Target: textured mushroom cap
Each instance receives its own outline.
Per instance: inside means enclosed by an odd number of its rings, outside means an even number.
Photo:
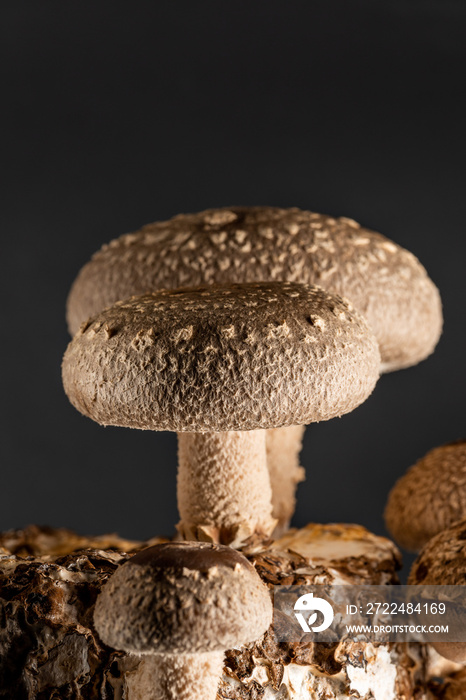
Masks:
[[[416,364],[433,351],[441,333],[442,315],[439,292],[416,257],[380,234],[364,228],[348,218],[335,218],[294,208],[284,209],[269,207],[233,207],[177,216],[167,221],[150,224],[135,233],[125,235],[104,246],[80,272],[70,291],[67,314],[70,331],[74,334],[81,323],[107,306],[130,296],[160,289],[215,284],[266,281],[287,281],[318,285],[332,292],[348,298],[367,319],[379,343],[383,372]]]
[[[466,586],[466,520],[462,520],[439,533],[426,544],[412,566],[407,583],[413,585],[438,586]],[[466,642],[451,641],[453,642],[435,642],[431,644],[437,652],[445,658],[458,663],[466,663]],[[456,631],[463,634],[464,626],[464,613],[460,602],[463,598],[461,593],[461,599],[453,593],[453,599],[456,605],[454,610],[449,610],[447,618],[443,622],[448,622],[450,634],[454,637]],[[450,595],[445,588],[445,594]]]
[[[253,567],[242,554],[228,547],[203,543],[178,542],[156,545],[144,550],[129,560],[117,570],[105,585],[96,603],[94,618],[96,629],[104,642],[114,648],[136,653],[199,653],[224,650],[254,641],[264,633],[272,622],[272,606],[269,592]]]
[[[412,585],[466,585],[466,520],[462,520],[438,534],[426,544],[415,561],[410,572],[408,583]]]
[[[466,440],[460,440],[431,450],[413,466],[396,483],[389,495],[385,511],[386,526],[398,544],[411,551],[417,551],[436,534],[458,521],[466,518]]]
[[[63,384],[71,403],[80,411],[100,423],[145,429],[202,432],[267,428],[324,420],[349,412],[367,398],[378,379],[379,355],[376,341],[363,318],[343,300],[315,287],[286,283],[263,283],[158,292],[129,299],[105,310],[81,329],[68,346],[63,362]]]

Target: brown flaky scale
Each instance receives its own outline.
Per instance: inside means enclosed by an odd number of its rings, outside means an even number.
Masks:
[[[413,564],[409,575],[408,584],[413,585],[436,586],[466,586],[466,518],[444,530],[431,539],[424,547]],[[436,642],[431,644],[438,653],[448,659],[457,663],[466,663],[466,642],[458,641],[450,642]],[[450,633],[454,636],[457,625],[464,629],[464,615],[459,620],[454,617],[449,619]]]
[[[440,532],[454,523],[466,517],[466,440],[460,440],[433,449],[408,470],[406,474],[398,480],[390,493],[385,511],[386,526],[398,544],[411,551],[419,551],[423,545]]]
[[[82,323],[105,307],[129,296],[159,289],[214,284],[265,281],[287,281],[318,285],[332,292],[348,298],[367,319],[379,343],[383,371],[395,370],[415,364],[432,353],[441,333],[442,315],[439,292],[416,257],[380,234],[362,227],[351,219],[332,217],[295,208],[285,209],[273,207],[233,207],[180,215],[166,221],[149,224],[137,232],[124,235],[105,246],[82,268],[70,292],[67,313],[70,331],[73,335]]]
[[[162,291],[131,298],[106,309],[84,325],[69,345],[63,360],[63,381],[68,398],[79,411],[100,423],[146,429],[205,432],[269,428],[324,420],[350,412],[370,395],[378,377],[379,355],[376,342],[365,321],[347,302],[316,287],[290,283],[253,283],[197,289]]]

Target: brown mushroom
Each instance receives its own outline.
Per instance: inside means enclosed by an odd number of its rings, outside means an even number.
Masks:
[[[395,370],[415,364],[429,355],[438,341],[442,324],[441,304],[438,291],[415,256],[380,234],[365,228],[347,217],[336,218],[294,208],[286,209],[271,207],[233,207],[177,216],[167,221],[149,224],[137,232],[125,235],[104,246],[81,270],[70,291],[67,310],[70,331],[74,335],[82,322],[110,304],[133,295],[159,289],[201,285],[264,281],[290,281],[317,285],[349,299],[356,309],[366,317],[379,343],[383,371]]]
[[[204,539],[240,546],[251,536],[268,537],[275,524],[271,514],[271,495],[267,467],[264,429],[324,420],[349,412],[367,398],[377,381],[380,361],[377,344],[365,320],[344,301],[316,287],[290,283],[261,283],[157,292],[135,297],[110,307],[84,325],[68,346],[63,362],[63,383],[69,399],[79,411],[102,424],[157,430],[173,430],[179,433],[178,501],[181,518],[179,529],[186,539]]]
[[[253,567],[243,555],[228,547],[199,543],[176,543],[157,544],[142,551],[120,566],[103,587],[95,606],[94,621],[97,632],[106,645],[145,657],[130,682],[130,696],[150,700],[215,700],[218,685],[223,669],[224,651],[255,641],[267,630],[272,620],[272,606],[269,592]]]
[[[361,227],[349,218],[336,218],[294,208],[260,207],[231,207],[178,216],[170,220],[147,225],[138,232],[125,235],[104,246],[82,269],[73,285],[68,299],[67,314],[70,331],[74,335],[81,323],[110,304],[133,295],[165,288],[215,284],[266,281],[291,281],[317,285],[348,298],[367,319],[379,343],[382,362],[380,371],[389,371],[415,364],[433,352],[441,331],[442,317],[439,294],[420,263],[413,255],[380,234]],[[281,532],[286,529],[294,511],[296,484],[305,477],[299,459],[303,428],[284,427],[267,436],[267,456],[273,496],[273,511]]]
[[[408,470],[405,475],[398,480],[389,495],[385,511],[385,519],[387,528],[399,545],[410,551],[418,551],[434,536],[457,521],[466,518],[466,440],[460,440],[433,449]]]
[[[408,584],[412,585],[435,586],[466,586],[466,520],[463,520],[444,530],[428,541],[413,564],[408,579]],[[440,655],[449,660],[458,663],[466,663],[466,642],[454,640],[450,642],[433,642],[432,646]],[[460,630],[464,635],[464,615],[458,617],[456,607],[449,615],[448,620],[450,636],[454,636],[456,631]]]

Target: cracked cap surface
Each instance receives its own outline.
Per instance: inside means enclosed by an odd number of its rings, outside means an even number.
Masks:
[[[308,423],[332,418],[351,411],[369,396],[378,378],[380,361],[377,343],[366,322],[347,302],[316,287],[289,283],[257,283],[198,289],[163,291],[132,298],[108,308],[82,327],[65,352],[62,369],[64,388],[72,404],[82,413],[102,424],[146,429],[203,432],[266,428]]]
[[[272,622],[272,604],[268,590],[253,567],[242,554],[226,546],[189,542],[171,542],[150,547],[130,559],[115,572],[103,588],[95,607],[94,620],[97,631],[104,642],[112,647],[136,653],[200,653],[223,650],[253,641],[264,633]]]
[[[202,285],[266,281],[287,281],[318,285],[329,291],[348,298],[367,319],[379,343],[383,372],[414,365],[433,351],[441,333],[442,317],[440,297],[437,289],[416,257],[384,236],[368,229],[345,217],[336,218],[295,208],[259,207],[231,207],[175,216],[170,220],[147,225],[137,232],[124,235],[106,245],[82,268],[70,291],[67,314],[70,331],[74,335],[81,323],[105,307],[129,296],[162,289]]]

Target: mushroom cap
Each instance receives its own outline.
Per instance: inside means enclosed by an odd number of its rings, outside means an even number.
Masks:
[[[94,615],[95,626],[104,643],[114,648],[136,653],[173,653],[188,654],[221,651],[257,640],[272,623],[272,607],[270,595],[254,568],[242,554],[226,546],[191,542],[172,542],[154,546],[142,551],[117,569],[105,585],[96,603]]]
[[[437,586],[466,586],[466,518],[439,533],[426,544],[413,564],[408,579],[408,585]],[[466,663],[466,641],[452,641],[450,642],[433,642],[432,645],[437,652],[445,658],[458,663]],[[464,611],[462,607],[463,594],[459,598],[455,591],[451,594],[456,606],[452,609],[447,609],[447,617],[441,621],[448,623],[450,635],[454,637],[456,633],[464,634]],[[446,600],[450,594],[448,589],[444,589],[445,593],[441,600]]]
[[[150,224],[135,233],[125,235],[104,246],[81,270],[70,291],[67,308],[68,325],[73,335],[81,323],[107,306],[130,296],[160,289],[214,284],[269,281],[287,281],[318,285],[329,291],[348,298],[367,319],[379,343],[383,371],[390,371],[416,364],[433,352],[441,333],[442,313],[439,292],[416,257],[380,234],[362,227],[351,219],[336,218],[294,208],[286,209],[271,207],[233,207],[177,216],[167,221]]]
[[[316,287],[289,283],[256,283],[194,289],[161,291],[132,298],[108,308],[84,325],[68,346],[63,361],[63,384],[71,403],[81,412],[102,424],[158,430],[205,432],[267,428],[307,423],[331,418],[349,412],[367,398],[378,379],[379,357],[377,343],[366,322],[347,302]]]
[[[434,536],[455,522],[466,518],[466,440],[460,440],[433,449],[408,470],[395,484],[389,495],[385,511],[385,519],[387,528],[397,543],[408,550],[417,551]]]
[[[435,586],[452,585],[466,585],[466,520],[462,520],[439,533],[428,542],[423,548],[412,566],[408,581],[409,585],[431,585]]]

